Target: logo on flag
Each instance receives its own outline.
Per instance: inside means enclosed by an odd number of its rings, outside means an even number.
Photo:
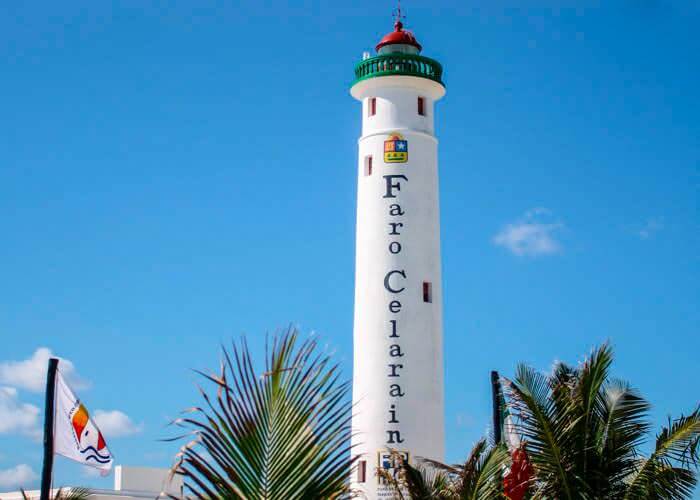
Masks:
[[[106,444],[104,437],[85,407],[72,391],[61,375],[60,371],[56,373],[56,391],[55,398],[56,408],[54,430],[55,452],[73,460],[107,471],[112,468],[113,460],[112,455]]]
[[[400,134],[396,133],[392,133],[387,140],[384,141],[384,159],[385,163],[405,163],[408,159],[408,141]]]
[[[89,415],[85,407],[78,402],[78,406],[73,411],[73,415],[71,419],[74,432],[74,436],[77,441],[79,452],[83,454],[86,460],[93,460],[98,463],[108,463],[111,459],[105,441],[100,431],[90,419]]]

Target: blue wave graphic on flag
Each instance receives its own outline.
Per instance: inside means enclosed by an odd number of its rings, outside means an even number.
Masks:
[[[80,451],[81,454],[92,453],[85,457],[85,461],[92,459],[99,463],[103,463],[102,464],[110,462],[112,459],[109,454],[105,455],[101,455],[98,450],[91,445]]]
[[[106,464],[110,462],[111,460],[111,458],[104,460],[101,459],[96,457],[95,455],[89,455],[85,457],[86,462],[92,459],[93,460],[101,464]]]

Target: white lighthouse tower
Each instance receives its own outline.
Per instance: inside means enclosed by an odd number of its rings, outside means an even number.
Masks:
[[[359,140],[354,333],[353,417],[354,453],[360,456],[352,487],[364,492],[368,499],[389,497],[389,490],[375,474],[378,466],[396,472],[389,450],[397,451],[412,463],[420,457],[444,460],[444,429],[442,300],[438,184],[437,140],[434,133],[435,103],[445,94],[441,64],[420,54],[422,48],[412,33],[403,29],[399,11],[393,32],[384,37],[376,47],[377,56],[365,58],[356,65],[351,95],[362,103],[362,135]]]

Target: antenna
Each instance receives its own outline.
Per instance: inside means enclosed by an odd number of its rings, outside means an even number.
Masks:
[[[404,20],[406,16],[402,13],[401,2],[401,0],[397,0],[397,7],[392,14],[393,14],[395,21],[394,26],[398,32],[399,31],[403,28],[402,18]]]

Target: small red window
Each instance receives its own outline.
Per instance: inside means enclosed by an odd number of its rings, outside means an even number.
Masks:
[[[418,97],[417,100],[417,104],[418,114],[422,116],[425,116],[425,99],[422,97]]]
[[[364,176],[368,176],[372,175],[373,159],[374,158],[370,155],[369,155],[365,157],[364,168]]]
[[[368,107],[368,116],[374,116],[376,113],[376,98],[372,97],[373,98],[369,98]]]
[[[432,303],[432,283],[428,282],[423,282],[423,301],[427,303]]]
[[[366,461],[359,461],[358,464],[358,483],[365,483],[366,481]]]

